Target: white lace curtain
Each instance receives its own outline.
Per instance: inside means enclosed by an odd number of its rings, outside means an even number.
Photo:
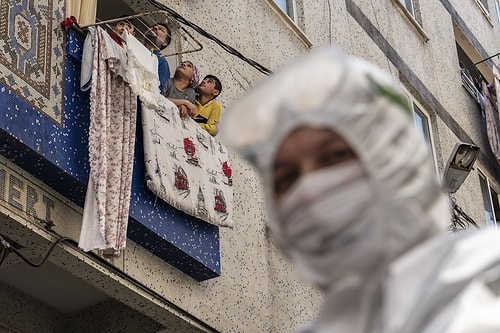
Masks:
[[[80,25],[85,25],[95,23],[97,6],[97,0],[66,0],[66,17],[74,16],[77,20]]]

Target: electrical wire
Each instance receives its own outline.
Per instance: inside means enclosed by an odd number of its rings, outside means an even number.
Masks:
[[[1,265],[7,256],[8,252],[7,248],[5,248],[2,244],[2,252],[0,258],[0,267]]]
[[[0,235],[0,246],[3,250],[0,256],[0,266],[9,252],[11,250],[30,266],[35,267],[39,267],[44,264],[57,244],[67,240],[69,245],[79,252],[94,259],[98,263],[106,267],[121,277],[132,283],[139,288],[153,295],[169,306],[178,311],[191,320],[206,329],[207,332],[212,332],[217,333],[219,331],[200,320],[193,315],[155,291],[134,278],[125,273],[113,265],[97,255],[91,252],[86,253],[75,245],[75,243],[70,237],[61,237],[54,242],[51,246],[42,260],[38,263],[34,263],[29,260]]]
[[[0,244],[2,247],[2,252],[0,258],[0,267],[7,256],[9,251],[10,245],[4,238],[0,236]]]
[[[166,12],[174,19],[180,23],[185,25],[189,27],[201,35],[213,41],[217,44],[223,49],[227,52],[237,57],[245,62],[262,73],[266,75],[272,74],[272,71],[255,61],[246,57],[237,50],[222,41],[213,35],[209,33],[194,23],[186,19],[176,12],[170,8],[154,0],[149,0],[147,1],[157,8]]]
[[[458,231],[468,229],[471,225],[475,227],[476,229],[480,229],[477,223],[469,216],[464,212],[462,208],[458,206],[454,200],[452,202],[452,222],[449,228],[453,231]]]
[[[1,257],[0,258],[0,265],[2,264],[7,255],[10,250],[14,253],[26,263],[31,266],[37,268],[43,265],[46,261],[57,244],[63,241],[71,241],[71,238],[67,237],[62,237],[58,239],[51,245],[51,246],[45,255],[39,263],[35,263],[31,261],[22,254],[19,250],[12,246],[2,238],[1,239],[1,244],[4,250]],[[6,243],[8,244],[4,244],[4,242]]]

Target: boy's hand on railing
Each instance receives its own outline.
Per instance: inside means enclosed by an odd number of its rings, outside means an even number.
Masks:
[[[180,116],[181,118],[185,118],[185,117],[189,116],[189,110],[186,105],[182,104],[183,105],[179,105],[178,108],[180,112]]]

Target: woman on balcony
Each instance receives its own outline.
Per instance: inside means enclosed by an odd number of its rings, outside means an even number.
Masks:
[[[175,70],[174,77],[169,79],[163,92],[162,93],[179,108],[182,117],[196,113],[196,106],[194,105],[196,97],[196,89],[199,83],[199,72],[196,65],[190,61],[183,61]]]

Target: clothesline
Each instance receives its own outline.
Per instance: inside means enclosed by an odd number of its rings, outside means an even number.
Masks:
[[[477,65],[490,59],[495,57],[496,56],[500,55],[500,51],[499,53],[497,53],[493,55],[483,59],[477,62],[470,66],[462,68],[461,71],[464,71],[473,67],[477,66]]]

